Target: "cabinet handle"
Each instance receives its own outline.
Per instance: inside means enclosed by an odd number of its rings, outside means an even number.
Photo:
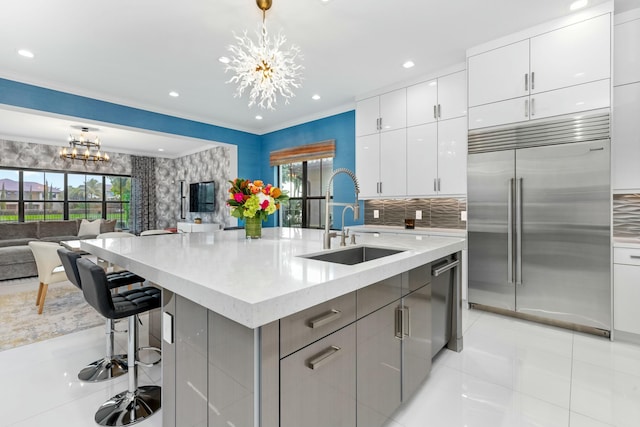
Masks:
[[[640,259],[640,255],[630,255],[630,258],[633,259]]]
[[[534,90],[535,88],[535,73],[533,72],[531,72],[531,89]]]
[[[437,178],[437,191],[441,191],[441,179],[439,178]]]
[[[395,338],[402,340],[406,337],[410,335],[410,325],[409,308],[405,306],[400,306],[396,309],[395,316]]]
[[[382,130],[382,124],[383,118],[379,118],[379,130]]]
[[[533,117],[535,114],[535,98],[532,98],[531,101],[531,116]]]
[[[341,317],[341,311],[332,308],[329,312],[323,314],[309,320],[307,324],[309,328],[318,328],[337,320]]]
[[[433,190],[434,192],[437,191],[437,182],[435,177],[433,180]]]
[[[307,365],[310,369],[314,370],[319,368],[332,360],[338,353],[341,349],[340,347],[333,345],[323,351],[312,358],[308,360]]]
[[[525,105],[525,117],[529,117],[529,101],[527,100],[524,101]]]
[[[433,107],[433,118],[436,119],[437,119],[437,107],[435,104]]]
[[[524,87],[525,91],[528,91],[528,73],[525,73],[524,78]]]
[[[381,194],[383,193],[382,188],[382,182],[380,182],[379,185],[379,193]]]
[[[437,106],[438,118],[441,118],[441,106],[439,103]]]
[[[459,263],[459,259],[454,261],[450,262],[437,268],[432,271],[432,275],[436,277],[458,266],[460,262]]]

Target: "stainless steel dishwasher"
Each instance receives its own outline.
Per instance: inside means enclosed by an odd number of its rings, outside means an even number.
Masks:
[[[448,343],[452,336],[453,312],[453,303],[455,276],[455,268],[458,268],[460,263],[455,254],[440,259],[433,262],[431,271],[432,299],[432,359]]]

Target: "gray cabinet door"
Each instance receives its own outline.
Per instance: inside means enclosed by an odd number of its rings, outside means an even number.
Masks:
[[[431,283],[413,292],[404,298],[402,307],[403,325],[402,397],[403,401],[407,400],[419,387],[426,378],[431,370],[432,348],[431,342],[432,338],[431,299]]]
[[[355,325],[354,323],[286,357],[281,360],[281,422],[280,427],[354,427],[356,423],[356,407],[355,403],[356,385],[354,373],[356,368]]]
[[[357,337],[357,413],[358,427],[376,427],[384,425],[387,420],[400,404],[401,400],[401,340],[396,337],[396,314],[398,305],[396,301],[376,311],[361,319],[356,323]]]

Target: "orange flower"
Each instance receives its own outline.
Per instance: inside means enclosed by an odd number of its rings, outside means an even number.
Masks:
[[[255,186],[251,186],[250,189],[252,194],[256,194],[260,192],[261,191],[260,187],[253,185]]]
[[[281,190],[277,187],[272,187],[270,192],[271,198],[272,196],[275,200],[276,199],[281,196]]]
[[[259,187],[263,187],[264,185],[263,181],[259,180],[255,180],[253,183],[253,185]]]

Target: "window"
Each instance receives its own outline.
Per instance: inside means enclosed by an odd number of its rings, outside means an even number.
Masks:
[[[117,228],[128,228],[131,185],[131,177],[27,170],[0,169],[0,222],[76,219],[84,218],[91,219],[104,218],[117,220]]]
[[[327,183],[333,170],[333,158],[325,158],[294,163],[279,165],[279,177],[280,187],[288,192],[290,198],[288,203],[282,206],[282,225],[286,227],[315,228],[324,228],[325,195],[327,190]]]

